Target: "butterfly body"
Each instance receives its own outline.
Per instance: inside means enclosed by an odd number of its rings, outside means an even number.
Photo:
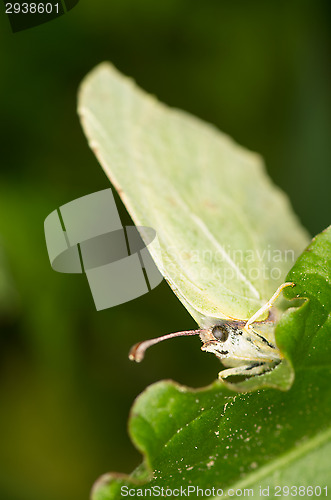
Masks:
[[[219,373],[219,378],[224,379],[230,376],[237,375],[256,375],[261,374],[275,367],[281,361],[282,356],[276,345],[273,333],[275,325],[274,321],[269,321],[257,322],[252,325],[246,326],[246,322],[238,321],[221,321],[216,323],[213,327],[201,331],[200,337],[203,343],[202,350],[216,355],[227,369],[223,370]]]
[[[131,360],[141,361],[147,348],[161,341],[171,338],[180,336],[199,335],[203,343],[202,350],[213,353],[219,358],[226,369],[219,372],[218,377],[222,380],[234,376],[242,376],[249,377],[255,375],[260,375],[271,370],[280,363],[283,357],[276,344],[274,333],[277,320],[276,311],[270,311],[283,289],[289,286],[296,286],[292,281],[281,285],[267,302],[250,318],[246,321],[238,320],[222,320],[204,317],[204,328],[193,330],[172,333],[136,344],[131,350],[129,356]],[[258,320],[268,312],[268,320]]]

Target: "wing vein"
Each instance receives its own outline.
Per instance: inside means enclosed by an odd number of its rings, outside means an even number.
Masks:
[[[194,222],[198,225],[201,230],[206,236],[213,244],[221,254],[230,266],[234,269],[236,273],[238,278],[239,278],[246,284],[257,299],[261,299],[260,294],[254,286],[245,276],[240,270],[240,269],[237,265],[230,257],[221,244],[220,244],[209,230],[203,221],[196,215],[191,213],[190,215]]]

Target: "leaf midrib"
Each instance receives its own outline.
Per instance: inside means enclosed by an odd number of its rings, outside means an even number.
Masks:
[[[283,468],[288,466],[289,464],[324,445],[329,441],[331,441],[331,427],[328,430],[318,434],[313,438],[301,444],[296,445],[295,449],[285,453],[265,466],[261,467],[256,471],[249,474],[246,478],[231,485],[231,488],[236,489],[241,489],[248,486],[252,486],[277,470],[278,471]],[[215,497],[215,500],[221,500],[221,497]],[[229,496],[225,494],[222,498],[225,498]]]

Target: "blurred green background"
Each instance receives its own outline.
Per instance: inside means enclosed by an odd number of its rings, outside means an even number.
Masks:
[[[97,313],[84,275],[58,274],[51,269],[44,241],[43,222],[46,216],[57,207],[76,198],[108,187],[109,183],[86,143],[76,113],[76,94],[78,85],[86,73],[102,60],[110,60],[124,73],[134,77],[142,87],[170,105],[185,109],[216,125],[243,145],[259,152],[265,157],[270,176],[289,194],[296,212],[312,235],[330,224],[330,133],[331,129],[330,2],[326,1],[204,0],[125,0],[110,2],[106,0],[82,1],[62,18],[13,35],[3,9],[0,16],[1,97],[0,244],[0,498],[6,500],[81,500],[88,498],[91,486],[98,476],[110,470],[129,472],[140,462],[140,456],[130,443],[126,429],[128,413],[134,399],[149,383],[168,377],[195,387],[206,385],[215,378],[220,364],[215,358],[201,352],[199,338],[179,339],[154,347],[142,365],[131,364],[126,356],[130,346],[139,340],[182,329],[194,328],[195,324],[165,283],[143,298]],[[124,223],[130,219],[118,199]]]

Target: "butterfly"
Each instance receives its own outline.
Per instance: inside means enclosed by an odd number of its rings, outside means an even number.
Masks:
[[[183,111],[170,108],[146,93],[109,63],[101,63],[84,79],[79,92],[78,109],[83,129],[91,147],[108,177],[117,190],[136,225],[153,227],[157,235],[149,248],[156,265],[179,299],[200,326],[198,330],[178,332],[140,343],[131,350],[130,357],[137,361],[141,360],[147,347],[161,340],[181,335],[201,335],[202,350],[216,354],[226,368],[219,376],[223,378],[233,375],[259,375],[277,365],[283,357],[273,337],[279,310],[274,304],[284,287],[292,284],[284,283],[287,272],[308,243],[308,235],[295,216],[285,194],[273,184],[267,175],[260,156],[243,148],[213,126]]]

